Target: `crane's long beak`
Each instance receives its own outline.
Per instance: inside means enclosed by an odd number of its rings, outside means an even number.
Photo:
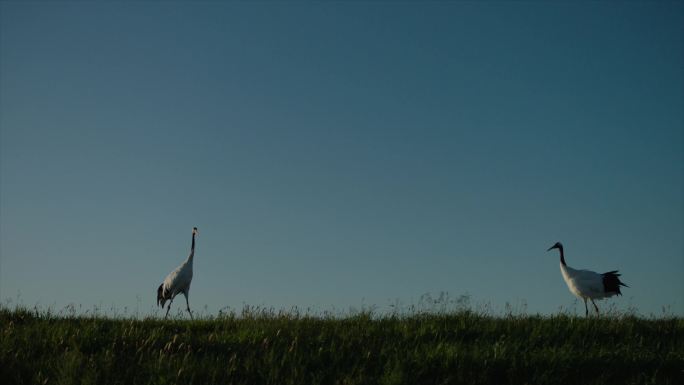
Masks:
[[[549,251],[553,249],[557,247],[555,245],[546,250]]]

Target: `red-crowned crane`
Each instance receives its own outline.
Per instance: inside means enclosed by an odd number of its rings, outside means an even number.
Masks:
[[[564,256],[563,246],[559,241],[547,250],[559,249],[560,253],[560,267],[562,275],[570,291],[578,297],[584,300],[585,308],[585,316],[588,316],[587,299],[591,300],[598,315],[600,311],[593,299],[601,299],[617,295],[621,295],[620,286],[629,287],[620,281],[619,277],[618,270],[611,271],[601,274],[587,270],[577,270],[567,266]]]
[[[190,253],[188,257],[183,263],[170,273],[167,276],[157,290],[157,304],[163,308],[167,300],[170,300],[166,313],[165,318],[167,318],[171,305],[175,296],[180,293],[184,294],[186,300],[187,310],[189,312],[191,319],[193,318],[188,299],[191,281],[193,276],[193,263],[195,247],[195,237],[198,233],[197,226],[192,229],[192,241]]]

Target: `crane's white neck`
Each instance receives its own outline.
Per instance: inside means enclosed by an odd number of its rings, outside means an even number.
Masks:
[[[190,253],[187,259],[187,262],[191,264],[192,264],[193,260],[194,260],[195,242],[195,233],[193,232],[192,236],[192,240],[191,249]]]

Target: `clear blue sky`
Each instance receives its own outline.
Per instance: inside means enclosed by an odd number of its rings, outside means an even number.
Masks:
[[[556,240],[564,243],[569,266],[603,272],[619,268],[630,288],[599,305],[659,314],[663,305],[684,316],[684,7],[682,2],[491,2],[184,3],[1,2],[0,7],[0,300],[60,308],[68,304],[153,311],[158,283],[188,255],[192,226],[200,228],[190,306],[213,313],[225,306],[241,309],[242,304],[327,310],[376,305],[386,311],[391,303],[415,304],[423,293],[471,294],[473,303],[502,310],[506,302],[545,314],[564,308],[583,310],[562,281],[557,252],[545,252]]]

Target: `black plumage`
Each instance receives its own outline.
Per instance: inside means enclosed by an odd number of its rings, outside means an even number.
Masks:
[[[620,275],[617,270],[608,272],[602,274],[602,279],[604,290],[604,292],[609,293],[617,293],[617,295],[622,295],[620,290],[620,286],[628,287],[627,285],[620,281],[619,277]]]
[[[158,288],[157,293],[157,305],[163,307],[166,300],[166,298],[164,298],[163,285],[162,283]]]

